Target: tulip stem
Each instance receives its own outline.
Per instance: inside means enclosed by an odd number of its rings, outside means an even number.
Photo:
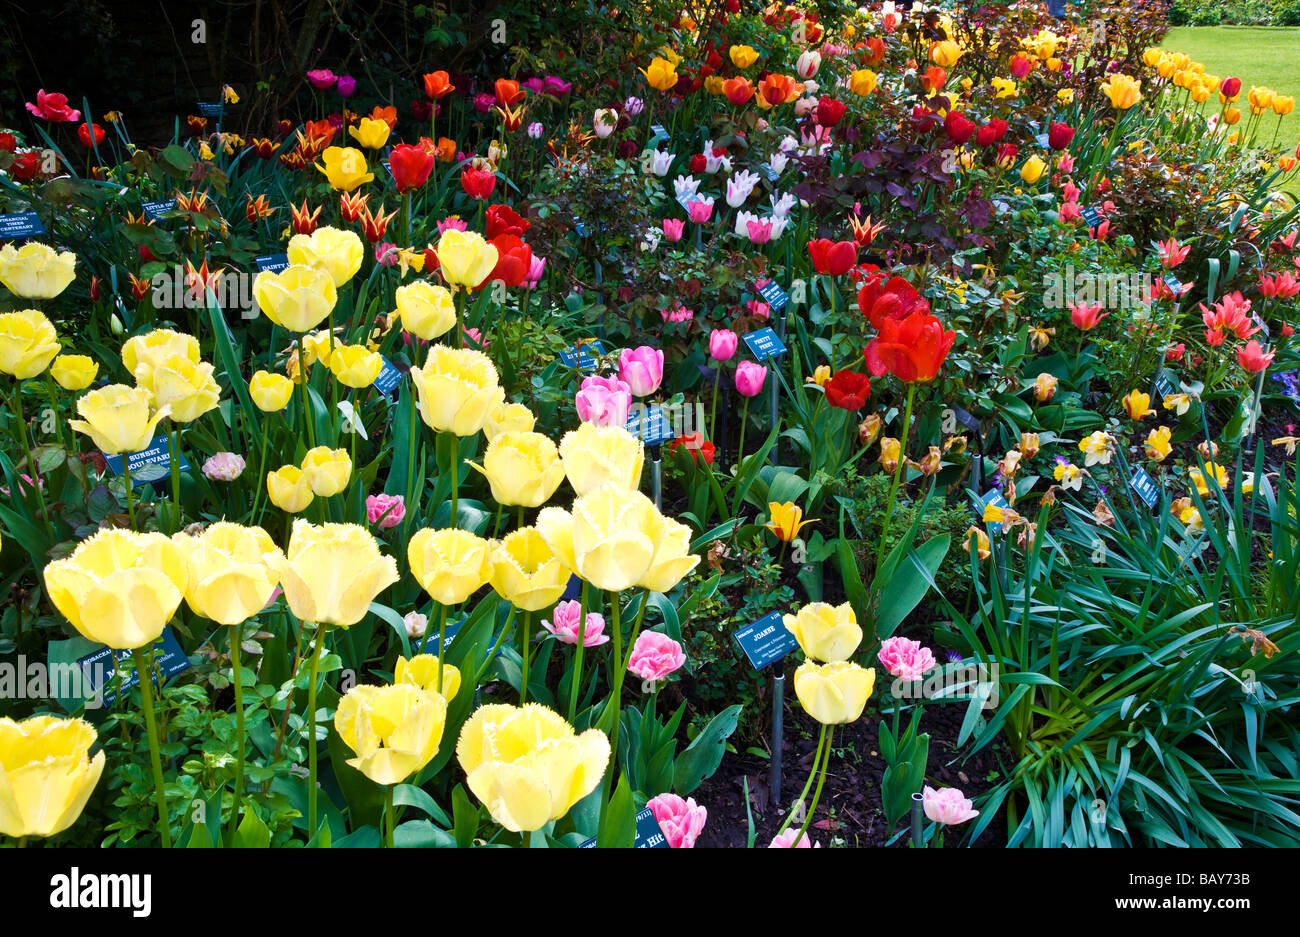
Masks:
[[[308,738],[307,743],[309,762],[308,819],[308,838],[315,836],[317,811],[317,753],[316,730],[316,695],[319,666],[328,626],[324,624],[318,624],[315,645],[312,652],[308,693]]]
[[[746,396],[742,408],[742,413],[738,448],[736,458],[736,475],[739,476],[743,459],[745,435],[747,424],[748,409],[751,397]]]
[[[812,765],[805,785],[799,796],[793,803],[790,811],[776,835],[780,836],[791,824],[794,817],[794,807],[805,800],[808,794],[822,758],[822,753],[825,742],[827,726],[822,724],[814,756],[814,761]]]
[[[796,845],[805,834],[811,822],[818,804],[828,769],[831,752],[831,744],[828,736],[824,752],[817,785],[814,793],[813,800],[806,813],[804,821],[795,840]],[[822,730],[823,735],[827,734],[829,726],[823,725]]]
[[[411,393],[410,423],[408,434],[408,443],[406,481],[405,515],[402,534],[404,542],[409,532],[409,528],[415,512],[413,503],[415,484],[415,476],[414,465],[416,458],[418,435],[420,431],[414,382],[412,381]]]
[[[615,671],[612,678],[610,694],[607,706],[613,708],[613,721],[610,729],[611,745],[611,762],[603,782],[602,801],[602,816],[609,801],[609,794],[617,762],[621,715],[622,661],[621,600],[619,592],[615,591],[611,593],[612,643],[612,660]]]
[[[642,626],[648,606],[649,589],[642,593],[642,599],[628,643],[627,659],[623,661],[620,670],[620,687],[621,685],[621,674],[627,670],[637,637]]]
[[[451,456],[450,461],[451,483],[451,515],[450,526],[458,529],[458,503],[459,449],[459,437],[452,432],[451,437]]]
[[[177,432],[173,423],[168,432],[168,449],[171,479],[172,499],[176,514],[175,522],[172,532],[180,531],[182,518],[180,495],[180,471],[179,466]]]
[[[492,648],[490,649],[483,665],[476,673],[472,685],[477,689],[479,681],[486,672],[508,634],[516,609],[511,604],[506,621]]]
[[[589,606],[588,591],[588,583],[584,580],[582,584],[580,610],[579,635],[575,655],[574,672],[571,679],[570,696],[568,715],[568,720],[572,725],[575,719],[578,696],[582,680],[585,646],[586,620]]]
[[[394,787],[391,783],[385,786],[384,835],[384,846],[388,848],[395,848],[394,833],[395,812],[394,807]]]
[[[28,440],[26,422],[23,415],[21,393],[21,382],[16,380],[12,405],[17,422],[22,446],[27,455],[27,460],[41,513],[42,521],[48,530],[53,534],[53,525],[49,518],[42,488],[42,481],[38,465]],[[20,493],[22,488],[20,476],[17,487]],[[124,467],[127,454],[123,453]]]
[[[314,448],[316,444],[314,426],[309,414],[308,391],[308,375],[305,354],[305,348],[304,333],[298,333],[298,348],[299,352],[298,365],[298,375],[300,379],[301,400],[304,423],[304,429],[309,442],[309,448]]]
[[[138,676],[149,744],[159,824],[159,831],[163,848],[171,848],[171,840],[164,782],[160,758],[158,736],[154,710],[152,686],[152,674],[146,664],[142,650],[138,648],[132,648],[132,656]]]
[[[132,495],[132,491],[133,487],[131,474],[129,466],[129,453],[122,453],[123,465],[123,473],[125,481],[125,491],[127,511],[131,530],[135,531],[136,525]]]
[[[709,434],[709,438],[716,442],[717,440],[716,427],[716,415],[717,401],[722,365],[722,361],[715,361],[714,366],[715,373],[714,378],[710,411]]]
[[[881,562],[885,554],[887,538],[890,532],[898,492],[906,460],[906,452],[916,385],[915,383],[909,383],[905,407],[905,411],[898,453],[897,463],[887,499],[885,515],[882,525],[881,538],[872,577],[879,575]]]
[[[268,435],[268,426],[269,420],[262,420],[262,429],[258,472],[256,478],[257,482],[255,498],[252,515],[253,523],[260,525],[261,519],[259,506],[264,513],[264,505],[261,504],[263,488],[265,487],[265,465]]]
[[[528,700],[528,683],[530,664],[530,645],[532,618],[532,612],[525,609],[523,624],[521,631],[521,644],[522,672],[520,690],[520,706],[526,704]]]
[[[235,782],[231,821],[231,829],[232,843],[239,823],[239,815],[243,790],[245,747],[245,713],[243,701],[241,651],[242,625],[236,625],[230,631],[230,648],[237,728]]]

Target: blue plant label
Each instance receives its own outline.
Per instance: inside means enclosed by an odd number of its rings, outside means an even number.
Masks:
[[[1153,382],[1154,390],[1162,400],[1172,394],[1177,393],[1177,389],[1168,371],[1162,368],[1157,371]]]
[[[428,624],[426,632],[420,639],[411,641],[411,647],[413,654],[425,653],[440,656],[449,648],[464,623],[466,619],[463,616],[460,620],[446,622],[440,651],[438,647],[438,632],[435,624],[432,620]]]
[[[561,360],[567,367],[582,371],[594,371],[596,367],[596,358],[605,354],[605,348],[599,340],[587,340],[576,344],[560,353]]]
[[[575,221],[574,228],[580,238],[585,238],[590,236],[590,228],[586,223],[575,217]]]
[[[991,506],[1003,509],[1009,509],[1010,506],[1000,490],[995,489],[986,493],[980,497],[980,507],[978,511],[978,516],[982,519],[985,510]],[[990,524],[991,528],[996,532],[1001,532],[1004,525],[1000,522]]]
[[[759,361],[764,361],[778,357],[786,352],[787,348],[771,327],[766,327],[746,334],[742,337],[749,349]]]
[[[759,291],[764,300],[770,307],[772,311],[779,312],[789,303],[789,297],[779,284],[774,281],[769,281]]]
[[[102,700],[108,704],[114,703],[121,693],[128,691],[138,685],[139,677],[132,661],[132,652],[128,649],[111,649],[105,646],[78,660],[78,664],[83,674],[90,692],[98,696],[102,689]],[[153,665],[156,673],[163,681],[191,667],[191,663],[180,646],[171,628],[167,626],[153,646]],[[148,661],[150,655],[146,652],[145,656]]]
[[[153,438],[149,447],[144,450],[127,455],[127,464],[132,477],[132,484],[156,484],[168,478],[171,468],[167,436],[161,435]],[[123,458],[122,454],[106,455],[105,459],[115,475],[123,475]],[[178,451],[179,471],[189,471],[190,467],[182,452]]]
[[[381,356],[383,365],[379,374],[372,385],[382,394],[389,394],[398,387],[403,377],[402,372],[385,357]]]
[[[661,139],[667,139],[669,135],[665,127],[661,125],[656,124],[651,126],[652,134],[653,134],[650,142],[653,143]]]
[[[176,209],[176,199],[172,198],[165,200],[147,201],[142,203],[142,208],[145,215],[154,220],[159,220],[162,214]]]
[[[47,232],[36,211],[29,211],[0,215],[0,239],[14,239],[43,235]]]
[[[785,626],[780,612],[772,612],[762,618],[734,632],[734,637],[755,669],[760,670],[781,659],[798,647],[798,641]]]
[[[691,202],[699,200],[697,194],[689,191],[680,194],[676,196],[677,200],[685,210],[689,213]]]
[[[1089,228],[1095,228],[1102,224],[1103,220],[1099,210],[1094,206],[1086,206],[1080,209],[1080,216]]]
[[[967,411],[960,407],[954,406],[951,409],[956,420],[974,432],[979,433],[982,431],[980,421]]]
[[[635,404],[631,409],[626,426],[627,431],[633,435],[638,436],[645,445],[650,446],[658,445],[667,440],[675,438],[675,434],[661,407],[657,406],[648,407],[642,404]]]
[[[1050,139],[1048,133],[1041,133],[1036,135],[1035,140],[1038,146],[1045,149],[1050,148]]]
[[[1269,337],[1270,333],[1266,324],[1262,318],[1258,313],[1252,312],[1251,315],[1252,320],[1259,328],[1265,339]]]
[[[223,112],[223,102],[198,102],[197,106],[200,116],[207,117],[221,117]]]
[[[1168,273],[1163,276],[1163,282],[1167,289],[1176,297],[1180,296],[1186,289],[1178,277],[1171,273]]]
[[[636,828],[634,844],[634,848],[669,848],[669,845],[651,809],[647,807],[636,814]],[[597,839],[593,837],[582,843],[579,848],[596,848]]]
[[[281,253],[258,256],[254,258],[257,267],[259,271],[267,271],[275,273],[283,271],[289,265],[287,254]]]
[[[1143,501],[1149,508],[1153,508],[1159,501],[1160,494],[1159,489],[1149,474],[1142,467],[1136,466],[1133,471],[1128,481],[1131,488]]]
[[[565,591],[561,597],[560,601],[580,601],[582,582],[576,575],[571,575],[566,585]]]
[[[762,164],[759,168],[760,170],[768,180],[774,182],[779,178],[780,174],[774,167],[769,164]]]

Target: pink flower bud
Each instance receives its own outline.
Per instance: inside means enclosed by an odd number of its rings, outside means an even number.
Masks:
[[[366,501],[367,516],[370,524],[376,524],[382,529],[388,529],[397,526],[403,519],[405,515],[405,507],[403,495],[395,495],[379,494],[369,496]]]
[[[735,355],[738,345],[738,337],[735,332],[724,329],[714,329],[709,336],[709,354],[716,361],[728,361]]]
[[[635,349],[625,349],[620,353],[619,364],[619,378],[628,385],[635,396],[644,397],[654,393],[662,384],[664,356],[662,351],[648,346],[641,346]]]
[[[755,397],[762,391],[767,373],[767,367],[750,361],[741,361],[737,367],[735,378],[735,385],[740,394],[747,397]]]
[[[631,387],[617,378],[606,378],[593,375],[584,380],[575,398],[575,403],[580,421],[591,423],[599,427],[626,426],[632,398]]]

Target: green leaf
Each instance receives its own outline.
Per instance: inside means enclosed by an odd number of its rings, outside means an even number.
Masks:
[[[635,841],[636,822],[635,817],[636,811],[626,774],[621,776],[602,818],[600,829],[597,836],[597,848],[632,848]]]
[[[932,538],[907,555],[909,562],[902,563],[889,582],[889,588],[883,591],[880,599],[876,622],[876,636],[882,640],[891,636],[907,615],[913,611],[929,590],[929,583],[936,574],[950,546],[950,535],[945,534]],[[917,567],[923,567],[929,574],[924,576]]]
[[[271,834],[269,829],[257,814],[252,804],[246,804],[244,818],[237,829],[234,840],[234,847],[239,848],[268,848],[270,844]]]
[[[716,771],[726,751],[726,741],[736,729],[742,706],[736,703],[713,717],[707,725],[677,759],[674,771],[673,789],[681,796],[687,796]]]

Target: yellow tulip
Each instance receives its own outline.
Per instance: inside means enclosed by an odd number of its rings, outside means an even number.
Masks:
[[[893,473],[897,468],[901,450],[900,442],[897,438],[883,437],[880,441],[880,451],[879,462],[886,473]]]
[[[504,403],[499,406],[487,417],[482,428],[488,443],[504,432],[529,432],[533,430],[536,420],[535,416],[525,405],[518,403]]]
[[[1144,445],[1147,457],[1156,462],[1162,461],[1171,453],[1171,431],[1169,427],[1160,426],[1154,429],[1149,433]]]
[[[450,432],[459,437],[469,436],[479,431],[487,419],[504,401],[504,389],[499,385],[497,372],[490,358],[480,351],[436,345],[430,348],[423,368],[412,368],[410,373],[416,388],[419,412],[426,425],[438,432]]]
[[[376,150],[383,148],[388,140],[391,130],[387,122],[382,119],[378,120],[367,117],[361,117],[357,126],[349,127],[349,135],[359,143],[364,148]]]
[[[148,333],[130,338],[122,345],[121,356],[126,368],[140,385],[147,385],[151,380],[152,371],[174,356],[179,355],[195,363],[201,360],[199,342],[195,336],[169,329],[157,329]]]
[[[756,62],[759,57],[759,53],[753,47],[746,45],[732,45],[729,49],[729,56],[733,64],[739,69],[747,69]]]
[[[37,376],[42,373],[59,352],[61,347],[54,326],[43,313],[34,309],[0,314],[0,371],[21,380]]]
[[[90,356],[65,354],[56,356],[49,371],[57,383],[66,390],[77,391],[87,388],[97,376],[99,365]]]
[[[315,498],[306,474],[299,466],[288,465],[267,474],[267,488],[270,501],[277,507],[289,513],[297,513],[306,509]]]
[[[558,507],[547,507],[539,512],[534,525],[552,551],[566,567],[576,571],[577,564],[574,553],[573,534],[573,517],[570,512]]]
[[[1046,170],[1047,166],[1046,162],[1036,155],[1032,155],[1022,166],[1020,173],[1022,180],[1031,185],[1035,184],[1043,175]]]
[[[399,683],[389,686],[357,685],[339,701],[334,723],[340,738],[357,756],[346,761],[377,784],[386,785],[398,784],[420,771],[436,756],[445,730],[447,703],[443,695],[406,683]]]
[[[991,554],[991,546],[987,532],[972,525],[968,530],[967,535],[963,543],[963,555],[969,556],[971,548],[971,539],[974,535],[978,559],[982,561],[988,558]]]
[[[302,333],[314,328],[327,318],[337,301],[337,290],[329,273],[325,270],[303,264],[291,264],[280,272],[260,271],[254,279],[253,292],[257,306],[273,323],[293,332]]]
[[[1100,86],[1102,91],[1110,101],[1113,107],[1118,110],[1125,110],[1131,108],[1141,99],[1140,82],[1128,76],[1121,74],[1114,74]]]
[[[1130,419],[1139,421],[1148,416],[1156,415],[1156,411],[1150,407],[1150,395],[1134,389],[1121,400],[1123,406]]]
[[[958,60],[962,54],[960,46],[951,40],[937,42],[930,48],[930,57],[935,64],[945,68],[951,68]]]
[[[98,448],[106,455],[140,452],[149,446],[158,423],[170,413],[166,405],[151,414],[151,393],[143,387],[129,387],[125,385],[109,385],[83,395],[77,402],[77,410],[82,419],[68,421],[72,429],[90,436]]]
[[[769,506],[770,522],[765,526],[784,542],[789,542],[797,537],[802,527],[813,522],[812,520],[802,520],[803,514],[802,509],[791,502],[782,503],[770,502]]]
[[[399,580],[394,558],[382,554],[377,541],[369,531],[359,525],[329,523],[316,526],[299,517],[294,523],[287,553],[282,556],[271,555],[269,561],[277,574],[290,608],[299,621],[346,627],[361,621],[378,594]]]
[[[814,602],[800,608],[796,615],[783,615],[785,628],[794,635],[805,655],[810,659],[828,662],[846,661],[854,654],[863,639],[863,632],[849,603],[833,606],[824,602]]]
[[[1200,496],[1204,498],[1210,496],[1210,488],[1204,473],[1198,468],[1192,468],[1188,470],[1188,475]],[[1228,482],[1228,473],[1224,467],[1214,462],[1208,462],[1205,469],[1214,479],[1219,490],[1225,490]]]
[[[481,705],[464,724],[455,752],[472,792],[487,807],[494,820],[512,832],[532,831],[561,818],[600,783],[612,754],[608,737],[598,729],[588,729],[579,735],[558,713],[532,702],[521,707],[504,704]]]
[[[353,465],[346,449],[333,449],[322,445],[309,450],[305,455],[301,464],[301,468],[314,495],[322,497],[331,497],[345,490],[350,479]]]
[[[806,661],[795,670],[794,681],[796,695],[806,710],[815,720],[824,725],[850,724],[860,718],[866,703],[874,688],[875,668],[865,669],[852,662],[840,661],[818,665],[810,661]]]
[[[643,464],[644,448],[639,438],[618,426],[598,427],[590,423],[581,423],[578,428],[565,434],[559,446],[559,453],[564,465],[564,471],[577,495],[581,496],[603,485],[611,483],[626,489],[635,489],[639,486]]]
[[[452,295],[445,287],[435,285],[423,280],[418,280],[410,284],[399,286],[395,292],[397,312],[404,330],[426,340],[436,339],[454,327],[457,317]]]
[[[821,386],[825,385],[832,375],[831,368],[827,365],[820,365],[815,368],[813,375],[806,380]]]
[[[717,75],[713,75],[706,78],[703,83],[704,88],[707,93],[716,96],[722,96],[725,92],[725,81],[723,77]]]
[[[287,255],[290,265],[303,265],[320,269],[328,273],[334,287],[339,288],[349,282],[359,269],[366,253],[361,238],[354,232],[323,225],[310,235],[296,234],[288,241]]]
[[[351,147],[330,146],[321,154],[325,165],[315,164],[316,168],[325,175],[331,187],[337,190],[350,192],[359,186],[374,179],[373,173],[369,172],[364,155],[361,151]]]
[[[1294,97],[1275,94],[1272,99],[1271,106],[1274,112],[1279,116],[1284,116],[1290,113],[1294,108]]]
[[[0,834],[15,838],[52,836],[69,828],[80,816],[103,771],[106,757],[102,749],[91,759],[88,751],[98,739],[93,725],[81,719],[68,719],[39,714],[19,722],[7,717],[0,717]]]
[[[1068,104],[1073,102],[1074,98],[1074,89],[1064,89],[1058,90],[1056,97],[1059,102]]]
[[[999,99],[1018,96],[1018,90],[1016,82],[1010,79],[999,77],[994,77],[990,82],[996,93],[995,98]]]
[[[614,484],[607,484],[578,498],[574,503],[572,513],[572,546],[576,573],[597,588],[609,591],[620,591],[635,584],[645,576],[654,557],[656,545],[652,535],[657,532],[656,510],[652,502],[638,491],[630,491]],[[548,532],[542,527],[543,537]],[[563,557],[563,550],[556,550]]]
[[[152,368],[148,373],[148,379],[137,382],[152,393],[154,404],[159,407],[168,407],[170,418],[177,422],[190,422],[218,406],[220,389],[213,376],[214,365],[204,362],[197,363],[180,354],[175,354]]]
[[[454,528],[439,529],[423,529],[416,532],[408,543],[408,559],[412,575],[432,598],[443,605],[456,605],[465,601],[488,581],[492,573],[491,547],[488,541],[466,531]]]
[[[663,515],[655,509],[646,531],[654,545],[654,552],[647,570],[634,585],[654,592],[667,593],[679,583],[683,577],[698,565],[700,557],[691,553],[690,548],[692,533],[689,527]]]
[[[864,97],[869,95],[877,88],[878,78],[876,73],[868,69],[859,69],[852,72],[849,79],[849,90],[855,95]]]
[[[674,64],[661,57],[654,57],[646,69],[640,70],[645,77],[649,85],[659,91],[666,92],[674,88],[679,80]]]
[[[305,334],[301,338],[301,346],[305,363],[309,367],[317,361],[328,367],[331,363],[331,357],[334,350],[342,345],[341,339],[326,329]]]
[[[1154,67],[1159,61],[1164,54],[1163,50],[1157,47],[1150,47],[1145,50],[1142,57],[1145,65],[1149,67]]]
[[[266,560],[268,554],[279,554],[280,550],[261,527],[224,522],[214,523],[196,535],[177,533],[172,539],[181,549],[188,566],[188,580],[185,592],[186,603],[195,614],[225,625],[239,625],[263,610],[271,598],[277,584],[276,574]]]
[[[70,251],[60,252],[42,243],[30,242],[18,249],[8,243],[0,248],[0,282],[11,292],[18,296],[32,299],[50,299],[59,295],[75,278],[76,255]]]
[[[399,655],[395,669],[394,684],[411,684],[421,689],[440,693],[446,700],[453,700],[461,687],[461,676],[458,668],[444,662],[436,655],[424,653],[416,655],[409,659]],[[438,686],[440,665],[441,667],[441,690]]]
[[[264,370],[256,371],[249,383],[249,394],[255,405],[264,412],[272,413],[282,411],[288,404],[293,394],[293,382],[285,376],[271,373]]]
[[[336,344],[328,365],[335,377],[345,386],[356,389],[370,387],[378,377],[383,367],[383,357],[377,352],[370,351],[366,346]]]
[[[1223,116],[1224,122],[1228,125],[1236,125],[1240,120],[1242,115],[1240,110],[1235,107],[1229,107],[1225,109]]]
[[[81,542],[69,556],[46,565],[43,578],[52,603],[85,638],[118,649],[136,649],[156,642],[180,603],[188,584],[188,566],[181,548],[160,533],[136,533],[121,529],[104,529]]]
[[[518,609],[531,612],[549,607],[563,597],[571,572],[555,554],[535,527],[523,527],[513,531],[502,540],[493,542],[490,549],[491,570],[489,580],[494,590]]]
[[[548,501],[566,475],[555,444],[547,437],[534,432],[507,432],[497,435],[488,445],[481,466],[471,462],[472,467],[486,476],[489,482],[493,498],[500,504],[510,506],[538,507]]]
[[[454,288],[475,289],[484,282],[496,266],[499,257],[497,249],[476,232],[449,229],[441,234],[437,247],[439,269],[445,281]]]

